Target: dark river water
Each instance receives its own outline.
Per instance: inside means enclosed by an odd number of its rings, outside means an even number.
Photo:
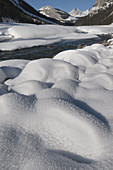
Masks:
[[[95,43],[103,43],[101,42],[106,41],[112,37],[109,35],[102,35],[97,38],[88,39],[82,40],[65,40],[55,43],[47,45],[41,46],[37,46],[29,48],[19,49],[21,50],[10,51],[6,51],[4,52],[0,51],[0,61],[10,59],[28,59],[32,60],[42,58],[52,58],[57,54],[62,51],[72,49],[77,49],[79,45],[79,47],[81,47],[87,45],[91,45]]]

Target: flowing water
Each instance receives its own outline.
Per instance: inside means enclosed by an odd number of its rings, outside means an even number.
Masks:
[[[0,61],[10,59],[28,59],[32,60],[42,58],[52,58],[57,54],[62,51],[72,49],[76,49],[80,47],[80,48],[84,47],[82,46],[91,45],[95,43],[102,43],[103,41],[107,41],[110,37],[110,35],[102,35],[97,38],[88,39],[80,40],[65,40],[55,43],[47,45],[31,47],[32,48],[26,48],[18,50],[12,51],[6,51],[2,52],[1,50],[0,55]]]

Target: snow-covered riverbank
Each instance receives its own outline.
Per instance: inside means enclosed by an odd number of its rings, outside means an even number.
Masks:
[[[5,51],[15,50],[18,49],[31,47],[36,46],[49,44],[61,41],[62,40],[81,40],[85,39],[98,38],[98,36],[96,35],[103,34],[109,34],[113,33],[113,24],[112,24],[108,26],[101,26],[81,27],[71,27],[67,26],[51,25],[40,25],[20,24],[5,24],[1,23],[0,26],[0,50]]]
[[[108,47],[98,44],[86,47],[82,49],[65,51],[58,54],[52,59],[42,59],[30,61],[31,60],[8,60],[0,62],[0,166],[1,170],[48,170],[108,170],[106,169],[112,170],[113,164],[113,47],[111,39],[111,45]],[[107,26],[99,27],[106,33],[113,33],[112,24],[107,31]],[[5,43],[9,45],[18,40],[16,39]],[[92,36],[92,32],[84,35],[88,36]],[[13,32],[15,27],[12,27]]]

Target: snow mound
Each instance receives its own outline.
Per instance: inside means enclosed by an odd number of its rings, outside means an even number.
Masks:
[[[107,169],[112,170],[113,164],[113,144],[112,146],[113,137],[113,70],[112,66],[113,50],[105,47],[101,45],[96,44],[80,50],[71,50],[59,53],[54,59],[42,59],[31,61],[19,60],[6,61],[0,62],[0,164],[1,170],[36,170],[66,170],[83,169],[88,170],[95,169],[100,170]]]
[[[63,78],[67,78],[71,77],[73,79],[77,79],[78,77],[78,68],[70,64],[63,61],[54,60],[50,59],[41,59],[39,60],[35,60],[28,63],[25,68],[20,75],[20,76],[12,80],[7,81],[6,83],[9,85],[13,84],[13,85],[18,83],[23,82],[27,80],[35,80],[44,82],[53,83]]]

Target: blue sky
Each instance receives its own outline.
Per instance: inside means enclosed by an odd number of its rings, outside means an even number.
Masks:
[[[55,8],[58,8],[65,11],[70,12],[72,9],[77,8],[82,11],[87,10],[87,9],[92,7],[96,0],[23,0],[25,1],[31,5],[36,9],[38,10],[40,7],[47,5],[49,5]]]

